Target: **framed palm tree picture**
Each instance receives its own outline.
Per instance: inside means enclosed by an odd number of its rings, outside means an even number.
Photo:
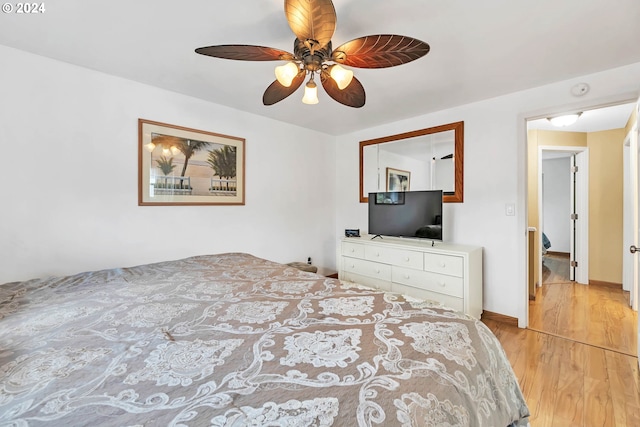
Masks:
[[[142,206],[177,205],[245,205],[245,139],[163,123],[138,119],[139,141],[138,145],[139,161],[138,186],[138,204]]]

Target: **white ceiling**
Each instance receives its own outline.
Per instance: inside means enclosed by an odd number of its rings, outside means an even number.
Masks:
[[[336,135],[579,76],[640,61],[640,0],[620,0],[610,2],[599,0],[456,0],[438,1],[416,0],[334,0],[338,20],[333,46],[364,35],[391,33],[414,37],[430,44],[432,52],[419,60],[394,68],[369,70],[355,69],[355,74],[367,91],[367,104],[361,109],[349,108],[335,102],[320,89],[320,104],[309,106],[301,103],[302,89],[274,106],[262,106],[262,94],[274,79],[273,70],[278,62],[251,62],[223,60],[195,54],[194,48],[218,44],[255,44],[292,51],[294,37],[285,19],[282,0],[236,0],[230,1],[192,0],[185,2],[170,0],[60,0],[45,3],[46,11],[38,15],[0,14],[0,44],[196,97],[237,109]]]

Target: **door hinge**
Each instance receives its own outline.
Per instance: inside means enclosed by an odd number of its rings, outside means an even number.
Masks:
[[[579,168],[578,166],[574,165],[575,166],[571,166],[571,172],[573,173],[577,173]]]
[[[576,213],[574,213],[570,215],[570,219],[573,220],[578,220],[578,214]]]
[[[571,267],[578,267],[578,262],[574,260],[573,259],[570,263]]]

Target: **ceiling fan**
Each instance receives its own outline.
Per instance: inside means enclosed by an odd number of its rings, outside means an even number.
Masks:
[[[365,91],[359,80],[354,77],[352,71],[341,66],[364,68],[384,68],[405,64],[426,55],[430,49],[429,44],[413,38],[399,35],[373,35],[357,38],[332,49],[331,39],[334,33],[336,24],[336,13],[332,0],[284,0],[285,14],[290,27],[296,37],[293,54],[276,48],[250,45],[221,45],[202,47],[195,50],[199,54],[226,59],[256,61],[284,60],[286,64],[276,67],[276,79],[265,91],[263,97],[263,105],[272,105],[284,99],[293,93],[301,86],[307,75],[311,75],[305,87],[304,103],[311,104],[317,103],[317,87],[313,77],[318,74],[321,83],[328,95],[339,103],[356,108],[362,107],[365,103]]]

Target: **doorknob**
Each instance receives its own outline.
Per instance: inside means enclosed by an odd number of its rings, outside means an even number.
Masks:
[[[637,252],[640,251],[635,245],[631,245],[630,247],[630,251],[632,254]]]

